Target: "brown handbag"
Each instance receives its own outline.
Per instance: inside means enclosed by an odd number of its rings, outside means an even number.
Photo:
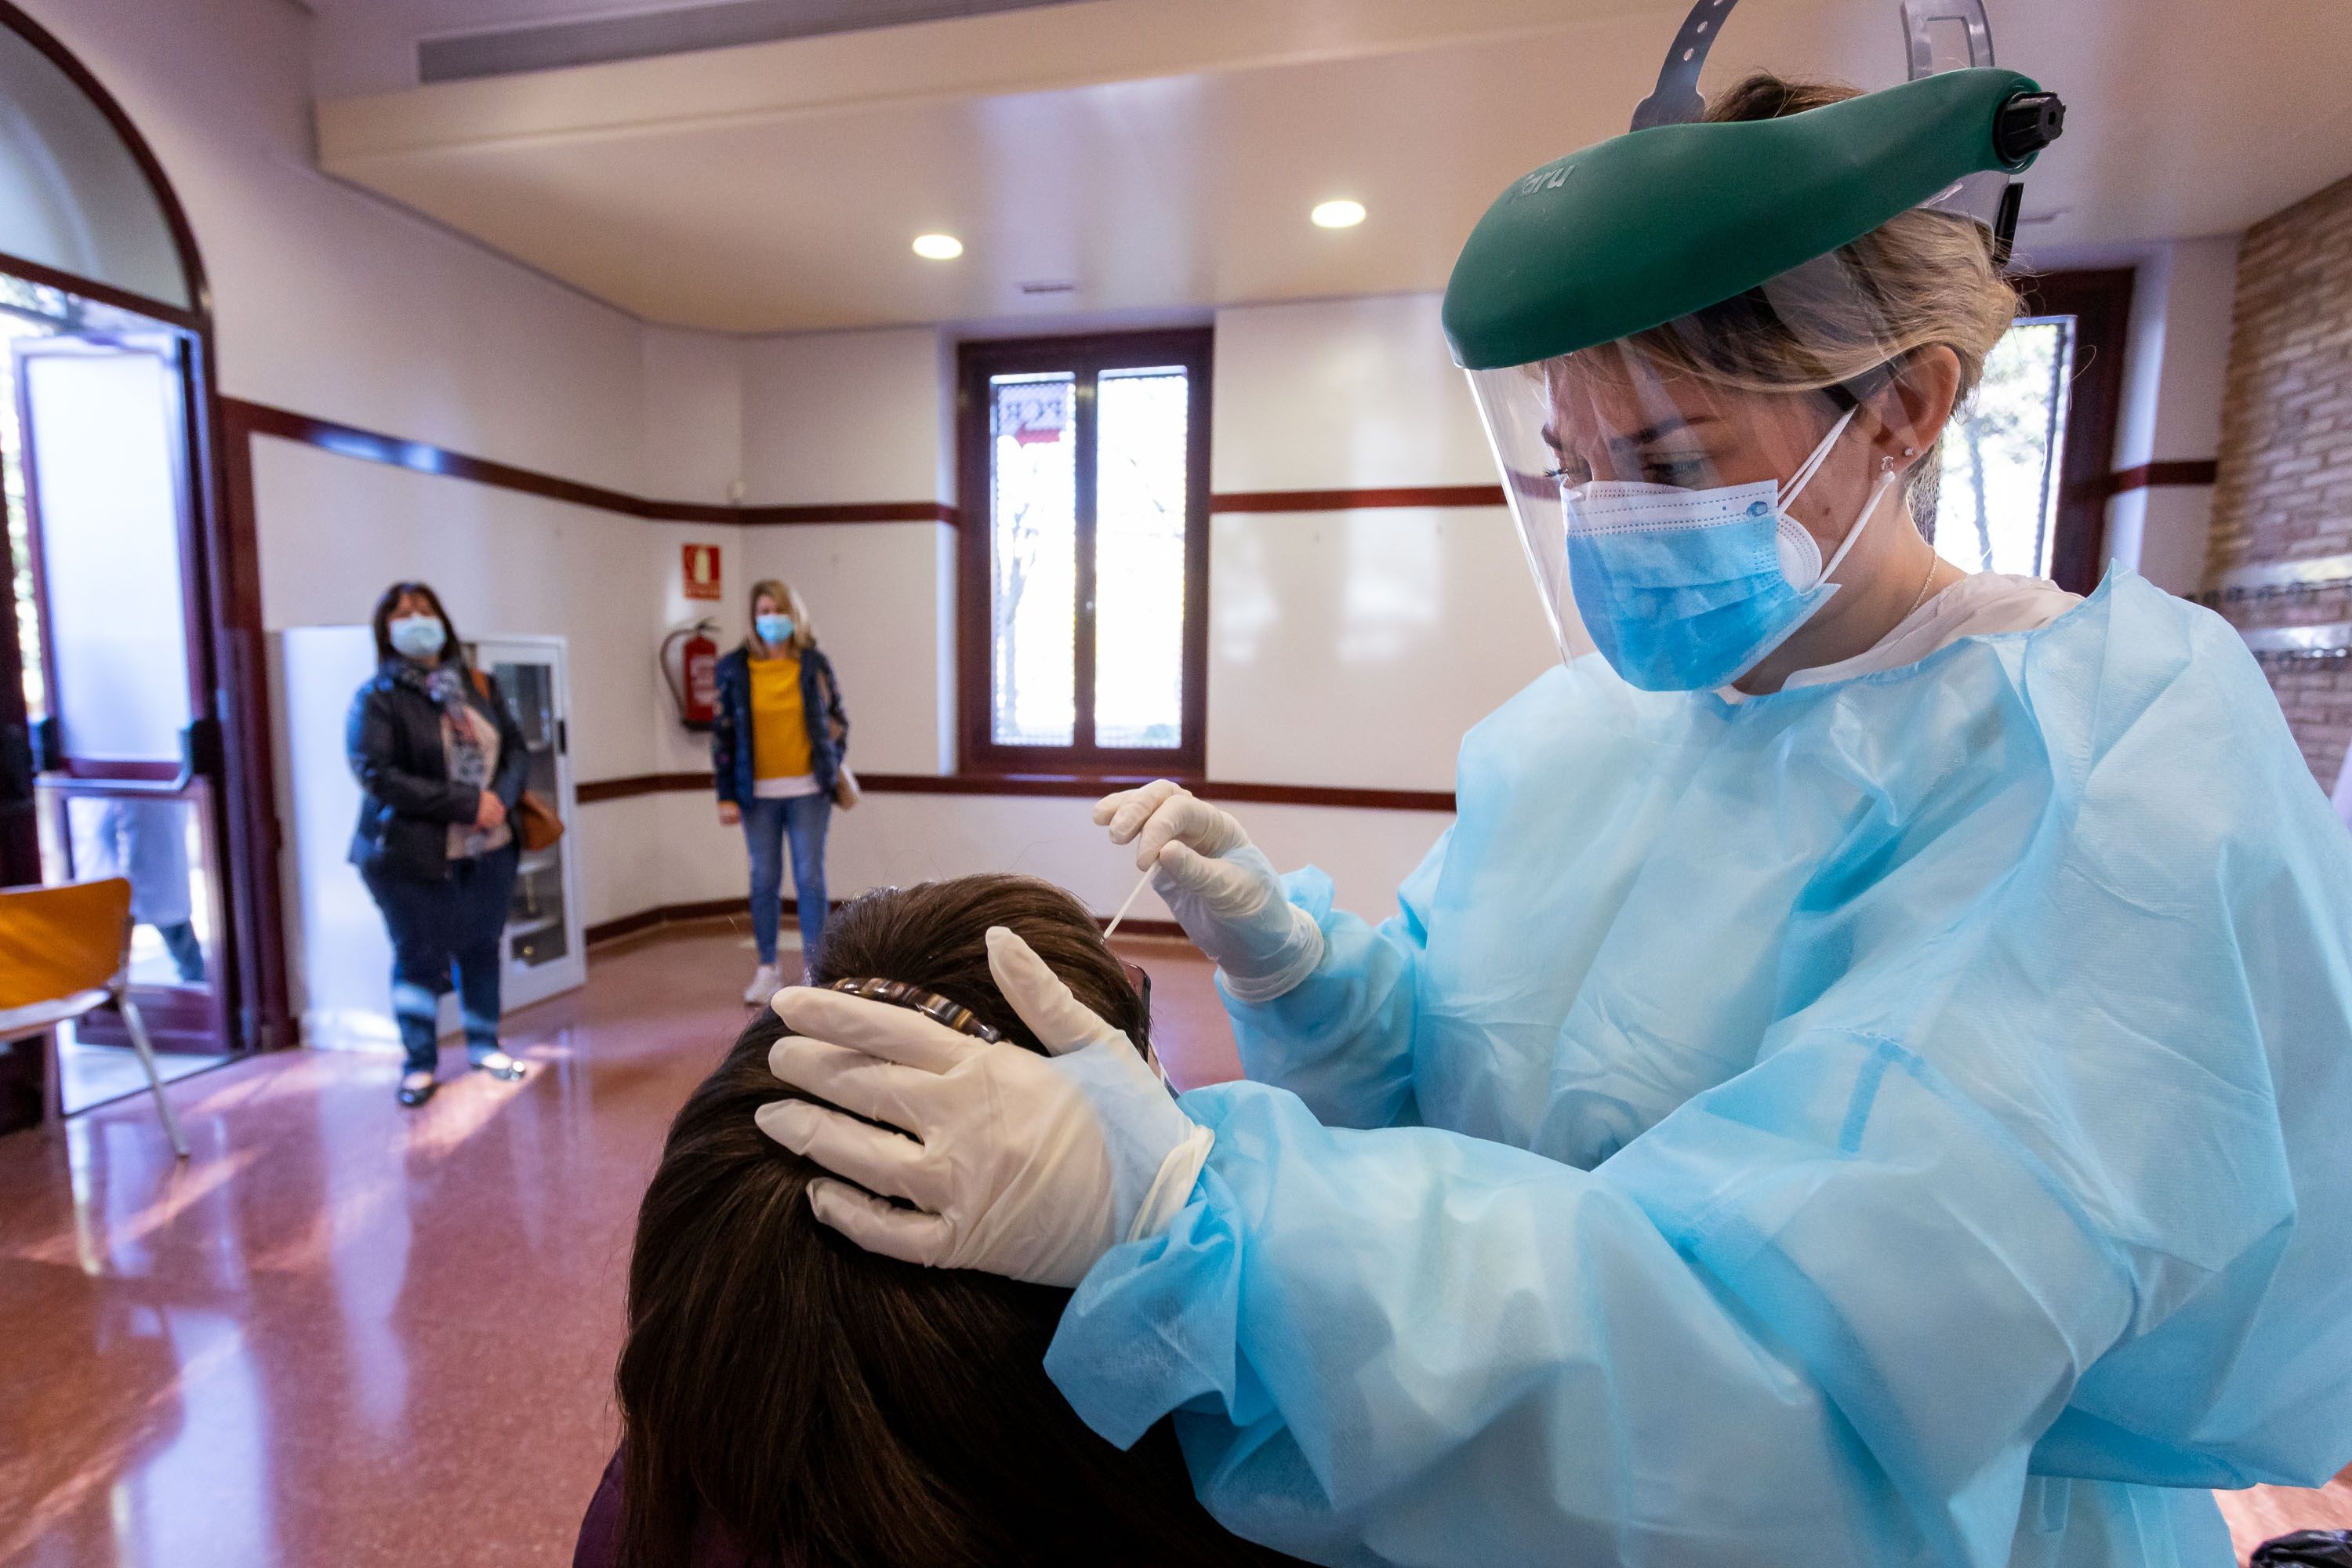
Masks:
[[[518,800],[516,807],[510,815],[516,836],[524,852],[535,852],[553,846],[563,836],[565,826],[552,805],[535,791],[526,790]]]
[[[509,816],[514,835],[524,853],[535,852],[553,846],[562,836],[566,827],[553,806],[536,791],[526,789]],[[475,690],[486,700],[496,701],[491,682],[485,671],[471,670]]]

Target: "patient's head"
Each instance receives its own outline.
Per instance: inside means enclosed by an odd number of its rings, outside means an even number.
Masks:
[[[684,1568],[697,1530],[720,1532],[752,1559],[791,1568],[820,1564],[1239,1563],[1288,1561],[1223,1534],[1198,1507],[1166,1423],[1124,1454],[1084,1428],[1040,1369],[1067,1292],[972,1273],[923,1268],[868,1254],[814,1221],[803,1191],[814,1167],[758,1131],[751,1112],[783,1093],[765,1062],[782,1025],[764,1010],[678,1113],[640,1211],[617,1387],[626,1431],[622,1561],[629,1568]],[[1142,1002],[1081,905],[1047,883],[984,876],[869,893],[830,921],[814,967],[815,982],[875,977],[906,982],[963,1005],[1013,1042],[1034,1049],[1034,1038],[993,988],[983,933],[999,923],[1016,931],[1089,1007],[1141,1046],[1149,1029]]]

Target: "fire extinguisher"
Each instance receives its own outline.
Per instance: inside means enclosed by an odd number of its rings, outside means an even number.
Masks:
[[[719,649],[711,634],[718,630],[716,623],[707,618],[673,629],[663,640],[658,657],[662,673],[676,703],[682,724],[688,731],[708,731],[716,716],[716,668]]]

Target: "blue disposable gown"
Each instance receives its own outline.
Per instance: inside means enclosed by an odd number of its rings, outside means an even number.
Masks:
[[[1193,1200],[1167,1233],[1106,1256],[1066,1310],[1047,1368],[1084,1418],[1119,1443],[1171,1410],[1203,1502],[1234,1531],[1317,1562],[1475,1564],[2226,1564],[2231,1556],[2209,1487],[2321,1482],[2352,1452],[2352,847],[2298,755],[2256,665],[2222,621],[2124,574],[2045,629],[1963,639],[1912,667],[1746,701],[1635,692],[1591,658],[1547,673],[1470,734],[1459,762],[1459,815],[1378,929],[1330,910],[1328,879],[1302,873],[1291,895],[1322,921],[1328,951],[1310,979],[1272,1004],[1231,1006],[1250,1081],[1184,1097],[1217,1141]]]

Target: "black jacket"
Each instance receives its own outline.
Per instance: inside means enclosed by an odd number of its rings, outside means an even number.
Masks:
[[[719,658],[715,670],[716,712],[711,732],[711,748],[718,798],[722,802],[748,803],[755,796],[749,654],[740,647]],[[846,749],[848,722],[833,667],[821,650],[812,646],[799,653],[801,688],[814,779],[821,793],[831,797]]]
[[[354,697],[347,725],[348,761],[362,792],[359,817],[348,858],[364,870],[404,879],[437,880],[448,877],[447,826],[475,821],[481,790],[449,780],[438,706],[425,688],[425,671],[403,658],[386,660]],[[489,786],[511,813],[526,784],[530,763],[524,736],[488,677],[478,683],[468,669],[466,689],[469,703],[496,724],[499,739],[499,764]]]

